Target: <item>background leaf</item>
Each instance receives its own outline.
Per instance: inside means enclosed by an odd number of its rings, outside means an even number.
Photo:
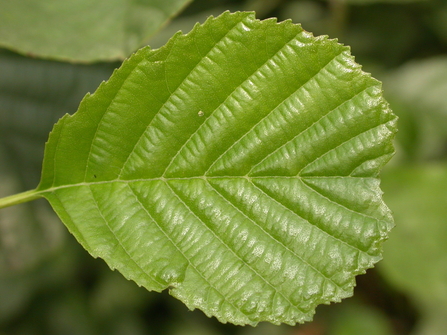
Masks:
[[[405,124],[397,139],[403,150],[402,157],[411,160],[420,162],[425,160],[442,159],[447,151],[447,97],[445,93],[447,89],[447,57],[433,57],[422,60],[410,62],[390,73],[384,80],[388,99],[393,103],[394,109],[399,115],[401,124]]]
[[[360,334],[369,335],[388,335],[393,333],[387,319],[381,313],[381,312],[358,302],[353,301],[350,301],[342,306],[341,311],[335,320],[330,330],[330,335],[356,335]]]
[[[398,4],[402,3],[403,4],[421,1],[428,1],[426,0],[347,0],[348,3],[356,5],[365,5],[383,2],[388,3],[393,3]]]
[[[76,115],[63,117],[54,127],[46,148],[42,180],[37,191],[45,196],[79,242],[94,256],[104,258],[111,268],[118,268],[126,277],[151,290],[170,288],[170,293],[185,302],[190,309],[199,308],[225,322],[252,324],[262,321],[292,324],[310,319],[316,305],[339,300],[352,294],[355,275],[363,272],[381,258],[381,244],[392,225],[390,213],[381,200],[377,174],[393,153],[392,141],[396,119],[381,96],[380,84],[362,71],[350,55],[348,48],[324,37],[314,37],[289,21],[277,24],[275,20],[257,21],[252,13],[226,13],[218,18],[212,18],[186,35],[177,34],[160,50],[142,49],[125,62],[117,72],[92,95],[86,95]]]
[[[442,334],[446,328],[447,294],[447,246],[445,242],[447,237],[447,227],[445,223],[447,212],[445,201],[447,197],[447,165],[438,163],[420,167],[396,167],[383,174],[383,187],[385,191],[385,197],[393,211],[397,226],[391,235],[390,241],[385,245],[384,259],[379,268],[385,277],[392,283],[408,294],[414,302],[422,316],[415,334],[426,335]]]
[[[112,60],[123,59],[139,47],[164,24],[191,0],[99,0],[95,1],[85,0],[68,0],[64,1],[52,0],[32,0],[10,1],[1,0],[0,5],[0,45],[24,54],[47,58],[87,62],[102,60]]]

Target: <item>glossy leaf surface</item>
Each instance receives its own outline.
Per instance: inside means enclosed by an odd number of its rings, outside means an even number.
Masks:
[[[20,1],[2,1],[0,5],[0,46],[5,47],[24,54],[53,59],[88,62],[102,60],[110,60],[123,59],[140,47],[148,38],[157,31],[173,16],[183,8],[190,0],[93,0],[38,0],[22,0]]]
[[[393,223],[388,209],[382,201],[377,174],[392,154],[396,119],[381,96],[380,83],[361,71],[346,47],[324,37],[314,37],[289,21],[278,23],[274,20],[257,21],[252,13],[226,13],[216,18],[211,18],[186,35],[177,34],[159,50],[141,49],[128,60],[94,94],[85,96],[76,115],[63,117],[55,126],[46,147],[42,179],[37,191],[46,197],[72,233],[93,256],[103,258],[110,266],[149,290],[161,291],[167,288],[190,308],[199,308],[223,322],[254,324],[260,321],[293,324],[311,319],[316,305],[339,300],[352,294],[355,275],[362,273],[381,258],[381,245]]]

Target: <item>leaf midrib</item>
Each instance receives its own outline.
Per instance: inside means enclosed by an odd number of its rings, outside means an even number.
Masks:
[[[167,182],[166,184],[171,191],[188,210],[191,213],[224,245],[258,277],[273,289],[276,293],[283,297],[289,304],[302,313],[307,311],[302,309],[299,305],[292,303],[287,297],[285,293],[280,290],[259,272],[248,263],[238,254],[223,240],[200,218],[196,214],[172,188]],[[132,188],[128,187],[140,205],[160,230],[194,270],[206,281],[208,285],[221,295],[224,300],[231,304],[234,308],[243,312],[242,310],[233,304],[230,300],[226,299],[224,294],[209,281],[196,267],[169,236],[140,200]],[[239,212],[246,216],[252,222],[261,229],[268,236],[275,242],[279,244],[293,255],[326,280],[330,282],[341,291],[347,293],[346,288],[344,288],[313,265],[307,261],[281,242],[276,239],[258,224],[243,213],[231,202],[213,187],[217,193]],[[105,184],[116,182],[124,183],[128,184],[139,181],[152,181],[156,180],[166,182],[170,180],[180,180],[203,179],[204,178],[198,177],[193,178],[155,178],[140,180],[120,181],[105,181],[99,182],[81,183],[50,188],[40,193],[53,192],[65,188],[85,186],[90,190],[89,186]],[[103,219],[109,230],[114,236],[123,250],[134,263],[147,275],[153,280],[161,284],[158,280],[141,268],[115,234],[113,229],[108,225],[107,221],[104,217]],[[102,212],[95,200],[95,206],[102,217]],[[222,179],[222,177],[211,177],[208,179]],[[325,232],[328,235],[338,240],[337,238]],[[343,243],[347,243],[346,242],[339,240]],[[361,249],[357,251],[363,252]],[[252,179],[257,179],[257,177]]]
[[[289,176],[262,176],[258,177],[238,176],[214,176],[210,177],[198,176],[196,177],[190,177],[166,178],[162,177],[141,179],[123,180],[116,180],[92,182],[86,182],[66,185],[56,186],[36,192],[36,195],[45,196],[46,193],[54,193],[59,190],[85,186],[89,187],[95,185],[104,185],[116,183],[124,184],[128,184],[140,182],[148,182],[157,181],[164,182],[170,188],[168,181],[180,181],[203,180],[214,189],[220,196],[224,196],[219,192],[218,192],[212,184],[208,182],[208,179],[213,180],[231,179],[230,180],[244,179],[248,181],[257,189],[268,196],[271,199],[287,210],[290,211],[331,238],[356,250],[361,253],[371,256],[366,250],[363,250],[335,236],[308,220],[304,218],[298,213],[276,199],[267,194],[253,183],[251,180],[264,179],[301,179],[304,186],[309,187],[307,183],[303,181],[306,179],[329,179],[340,178],[371,179],[376,180],[379,178],[371,177],[332,176],[317,176],[313,177]],[[328,198],[316,190],[312,189],[312,191],[317,193],[329,201],[351,212],[373,220],[380,221],[378,218],[367,215],[364,213],[358,212]]]
[[[244,179],[249,181],[259,179],[325,179],[344,178],[367,179],[378,180],[378,177],[369,177],[344,175],[322,176],[303,176],[299,175],[289,176],[282,176],[278,175],[270,176],[256,176],[252,177],[248,176],[240,176],[236,175],[234,176],[228,175],[230,176],[202,176],[180,177],[159,177],[149,178],[127,179],[129,180],[121,179],[108,180],[92,182],[85,182],[55,186],[54,185],[46,189],[36,190],[36,193],[41,194],[50,193],[62,189],[73,187],[96,185],[104,184],[121,183],[147,182],[158,181],[164,181],[189,180],[200,179],[206,181],[209,179]]]

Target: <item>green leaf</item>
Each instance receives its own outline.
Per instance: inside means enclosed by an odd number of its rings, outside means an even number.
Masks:
[[[136,1],[118,0],[103,0],[99,1],[83,0],[38,0],[23,0],[19,1],[2,1],[0,7],[0,45],[18,52],[46,58],[87,62],[102,60],[110,60],[123,59],[139,47],[164,24],[192,0],[140,0]]]
[[[94,94],[85,96],[76,115],[63,117],[55,126],[46,147],[42,179],[36,193],[45,197],[80,243],[95,257],[102,257],[110,266],[149,290],[161,291],[167,288],[191,309],[198,308],[224,322],[253,325],[260,321],[293,324],[310,320],[318,304],[337,301],[352,294],[355,275],[362,273],[381,258],[381,244],[393,224],[390,212],[382,201],[377,174],[392,155],[396,119],[382,97],[380,83],[362,71],[349,52],[349,48],[325,37],[315,37],[289,21],[278,23],[274,20],[257,21],[252,13],[227,13],[196,26],[188,35],[177,34],[163,47],[157,50],[143,48],[126,61]]]

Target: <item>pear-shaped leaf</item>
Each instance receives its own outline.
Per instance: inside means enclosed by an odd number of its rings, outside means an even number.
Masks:
[[[142,45],[148,38],[162,27],[169,19],[180,11],[190,0],[140,0],[136,1],[120,0],[63,0],[22,0],[18,1],[0,1],[0,46],[22,53],[40,57],[84,62],[123,59]]]
[[[252,13],[227,13],[196,26],[188,35],[177,34],[163,47],[157,50],[143,48],[126,61],[94,94],[85,96],[76,114],[63,117],[55,126],[46,147],[42,179],[37,192],[47,198],[70,231],[93,256],[103,258],[110,266],[149,290],[161,291],[167,288],[191,309],[198,308],[224,322],[255,324],[260,321],[293,324],[311,319],[317,304],[337,301],[352,294],[355,275],[362,273],[381,258],[381,244],[393,224],[389,211],[382,201],[377,174],[393,153],[392,141],[396,119],[381,96],[380,83],[361,71],[346,47],[324,37],[315,37],[289,21],[278,23],[274,20],[257,21]]]

